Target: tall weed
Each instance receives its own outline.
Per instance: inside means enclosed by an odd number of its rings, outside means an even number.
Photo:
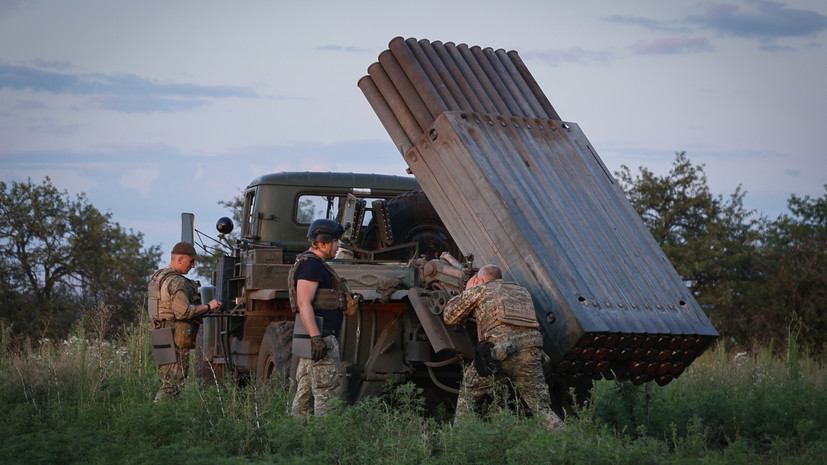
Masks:
[[[526,463],[595,464],[744,463],[826,463],[827,437],[825,370],[821,364],[800,354],[793,342],[780,358],[769,348],[755,348],[751,354],[735,357],[720,346],[698,359],[682,376],[663,388],[650,383],[639,386],[606,381],[596,383],[591,405],[568,418],[565,431],[553,435],[519,409],[506,388],[499,390],[482,414],[452,426],[452,412],[434,413],[415,384],[389,384],[383,396],[367,398],[354,405],[341,405],[326,417],[299,419],[290,417],[291,393],[283,388],[249,383],[242,387],[231,382],[203,383],[191,378],[179,399],[154,405],[152,399],[159,385],[144,325],[130,328],[103,342],[101,326],[78,326],[66,342],[41,341],[30,345],[12,344],[7,326],[0,326],[0,451],[4,463],[149,463],[173,460],[180,465],[191,463],[392,464],[522,464]]]
[[[821,414],[827,406],[827,395],[824,391],[825,371],[817,362],[801,356],[792,340],[784,358],[774,357],[771,348],[757,348],[750,354],[731,355],[721,345],[699,358],[683,375],[663,388],[649,383],[637,387],[627,383],[601,382],[596,384],[592,408],[594,416],[622,433],[631,432],[667,440],[676,448],[680,442],[678,438],[700,436],[708,447],[719,450],[740,440],[764,453],[782,440],[792,451],[809,442],[827,440],[827,416]]]

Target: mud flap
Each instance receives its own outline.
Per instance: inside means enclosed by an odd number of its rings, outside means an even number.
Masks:
[[[165,328],[150,330],[150,337],[153,350],[153,355],[157,365],[164,365],[177,362],[177,352],[174,343],[173,328]]]
[[[293,334],[292,353],[300,357],[308,358],[312,358],[311,352],[310,335],[302,323],[300,315],[297,312],[296,316]],[[315,317],[317,327],[321,330],[323,323],[323,317]]]

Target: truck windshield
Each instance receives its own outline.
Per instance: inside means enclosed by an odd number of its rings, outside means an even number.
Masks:
[[[345,205],[346,195],[333,195],[305,194],[299,196],[295,222],[302,225],[309,225],[314,219],[324,218],[339,221],[341,212]],[[370,222],[372,215],[370,208],[372,201],[377,200],[386,200],[375,197],[360,197],[361,200],[365,200],[367,207],[362,224],[364,227]]]

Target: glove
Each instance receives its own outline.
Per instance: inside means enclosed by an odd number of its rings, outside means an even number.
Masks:
[[[325,355],[327,350],[322,336],[313,336],[310,341],[311,343],[311,357],[314,362],[321,360]]]
[[[501,367],[500,362],[493,357],[491,351],[495,344],[483,340],[474,347],[474,354],[473,363],[479,375],[485,377],[495,374]]]

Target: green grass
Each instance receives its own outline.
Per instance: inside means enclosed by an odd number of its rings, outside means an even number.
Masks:
[[[157,406],[151,402],[159,385],[144,329],[130,330],[113,343],[89,342],[80,328],[68,342],[11,347],[8,327],[0,327],[0,455],[3,463],[48,464],[188,463],[405,464],[541,464],[701,464],[826,463],[827,455],[827,399],[824,366],[800,354],[792,344],[781,358],[764,348],[735,363],[733,355],[719,347],[698,359],[681,377],[663,388],[651,383],[639,386],[605,381],[596,383],[591,405],[566,421],[567,430],[552,436],[535,421],[494,405],[487,415],[452,427],[450,412],[429,416],[423,398],[412,384],[389,386],[386,396],[370,398],[325,417],[299,421],[289,416],[290,393],[253,384],[242,388],[229,383],[203,389],[192,379],[180,398]]]

